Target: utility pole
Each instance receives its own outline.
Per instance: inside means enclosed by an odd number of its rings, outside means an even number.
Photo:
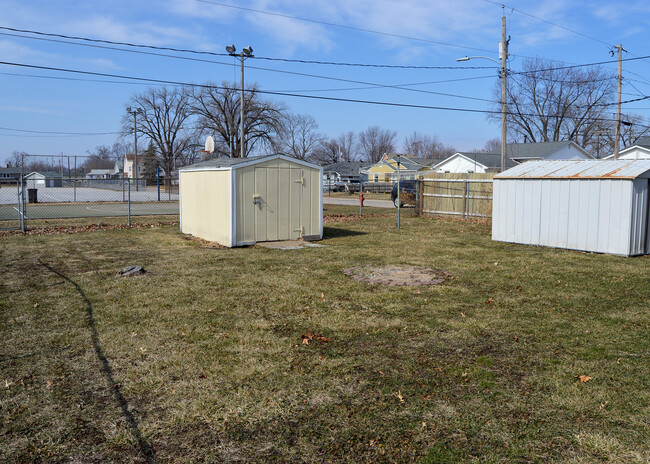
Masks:
[[[126,107],[127,112],[133,115],[134,123],[134,168],[135,174],[134,174],[136,181],[136,191],[140,190],[139,189],[139,184],[138,180],[139,176],[138,168],[137,147],[137,114],[142,113],[142,108],[136,108]]]
[[[620,129],[621,121],[621,103],[622,81],[622,44],[619,44],[617,48],[618,50],[618,74],[617,78],[618,82],[617,97],[617,102],[616,125],[614,147],[614,158],[618,160],[619,150]]]
[[[506,22],[505,11],[503,11],[502,22],[502,40],[499,48],[501,63],[501,71],[502,89],[501,101],[502,109],[501,120],[502,124],[501,145],[501,172],[505,171],[506,167],[506,160],[507,148],[506,144],[507,132],[506,119],[507,105],[506,101],[507,85],[507,75],[508,41],[506,33]]]

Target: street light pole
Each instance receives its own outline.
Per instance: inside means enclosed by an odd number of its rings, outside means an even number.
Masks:
[[[244,105],[244,62],[245,58],[252,57],[253,50],[251,46],[245,47],[239,55],[235,53],[236,49],[234,45],[227,45],[226,50],[231,56],[240,58],[241,66],[241,84],[240,107],[240,138],[241,136],[240,145],[240,157],[245,158],[245,148],[244,125],[244,116],[245,112]]]
[[[140,190],[139,189],[139,185],[138,179],[139,175],[138,170],[137,147],[137,114],[143,113],[141,108],[136,108],[126,107],[127,112],[133,115],[134,123],[134,165],[136,184],[136,191]]]

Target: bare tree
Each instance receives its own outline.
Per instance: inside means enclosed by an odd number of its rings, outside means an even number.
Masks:
[[[11,155],[10,156],[6,158],[6,166],[9,167],[20,167],[22,163],[23,154],[24,155],[28,154],[24,152],[13,151]]]
[[[525,138],[533,142],[541,142],[571,140],[586,148],[592,141],[598,128],[606,121],[611,120],[611,109],[608,105],[612,102],[615,88],[615,76],[599,67],[577,68],[566,68],[563,63],[539,58],[524,60],[521,72],[509,74],[507,96],[508,126],[509,138],[516,141]],[[495,113],[489,115],[491,119],[500,121],[500,105],[495,104]],[[500,86],[495,91],[495,95],[500,95]]]
[[[304,114],[287,114],[284,119],[283,130],[279,133],[279,137],[274,143],[274,147],[276,151],[281,152],[298,159],[305,160],[313,157],[315,149],[319,146],[324,137],[323,135],[317,132],[318,124],[312,116]]]
[[[87,152],[89,156],[85,159],[81,166],[84,171],[89,171],[93,169],[108,169],[113,168],[116,160],[112,148],[105,145],[99,145],[93,150],[88,150]]]
[[[356,148],[357,150],[356,135],[351,131],[341,133],[336,139],[337,144],[338,144],[341,161],[353,161],[357,159],[357,155]]]
[[[182,159],[188,150],[192,150],[192,139],[186,125],[192,114],[190,110],[188,90],[184,88],[162,88],[149,88],[143,93],[134,95],[131,99],[130,106],[141,108],[143,112],[137,117],[137,128],[138,132],[145,135],[152,141],[167,176],[169,179],[177,158]],[[132,127],[133,121],[128,113],[123,119],[123,133],[132,133]]]
[[[487,153],[500,153],[501,147],[501,139],[499,138],[492,138],[485,143],[484,148],[480,151]]]
[[[215,135],[216,151],[225,156],[239,157],[241,152],[240,119],[240,91],[232,84],[223,81],[221,86],[210,83],[200,88],[195,88],[192,94],[192,111],[199,116],[198,122],[199,128],[207,132]],[[267,147],[273,147],[283,128],[283,114],[286,108],[283,104],[264,100],[259,96],[256,86],[252,86],[246,89],[244,97],[244,126],[245,156],[251,154],[256,148]]]
[[[350,161],[354,161],[358,158],[356,150],[357,147],[355,134],[351,131],[340,134],[337,138],[323,139],[314,152],[314,158],[320,165],[329,165],[337,162]]]
[[[429,159],[434,162],[446,158],[454,153],[455,149],[450,146],[446,146],[439,140],[438,136],[431,136],[427,134],[421,134],[415,131],[413,133],[405,138],[404,145],[405,152],[414,155],[418,158]]]
[[[395,140],[397,136],[397,132],[387,129],[383,129],[376,125],[372,125],[359,134],[359,146],[362,157],[366,160],[372,162],[378,162],[384,154],[395,152]]]

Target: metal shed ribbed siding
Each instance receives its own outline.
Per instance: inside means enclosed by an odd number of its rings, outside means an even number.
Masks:
[[[588,161],[531,161],[508,170],[494,177],[492,238],[500,241],[616,254],[630,256],[650,253],[650,232],[649,196],[650,160],[621,160],[613,161],[592,160]]]

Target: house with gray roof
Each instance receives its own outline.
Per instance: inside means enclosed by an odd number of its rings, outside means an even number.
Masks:
[[[499,172],[501,167],[501,153],[496,153],[458,152],[437,164],[431,168],[432,171],[442,173],[480,173]],[[510,168],[520,163],[506,157],[506,168]]]
[[[506,153],[508,158],[520,163],[533,160],[573,160],[590,159],[589,153],[573,141],[558,141],[554,142],[520,143],[510,143],[506,145]]]
[[[4,168],[0,168],[0,183],[6,183],[15,184],[19,181],[22,171],[20,167],[6,167]]]
[[[355,161],[346,161],[344,162],[339,162],[323,167],[323,179],[327,181],[343,182],[366,181],[368,176],[361,171],[369,167],[374,163],[369,162]]]
[[[506,145],[506,170],[526,161],[539,160],[581,160],[590,158],[588,152],[572,141],[559,142],[523,143],[512,143]],[[451,173],[478,173],[499,172],[501,168],[501,152],[499,151],[481,153],[459,152],[446,159],[432,167],[432,171]]]
[[[632,145],[623,149],[619,151],[618,159],[632,160],[643,159],[650,159],[650,136],[642,136]],[[612,154],[603,159],[615,159],[614,154]]]

